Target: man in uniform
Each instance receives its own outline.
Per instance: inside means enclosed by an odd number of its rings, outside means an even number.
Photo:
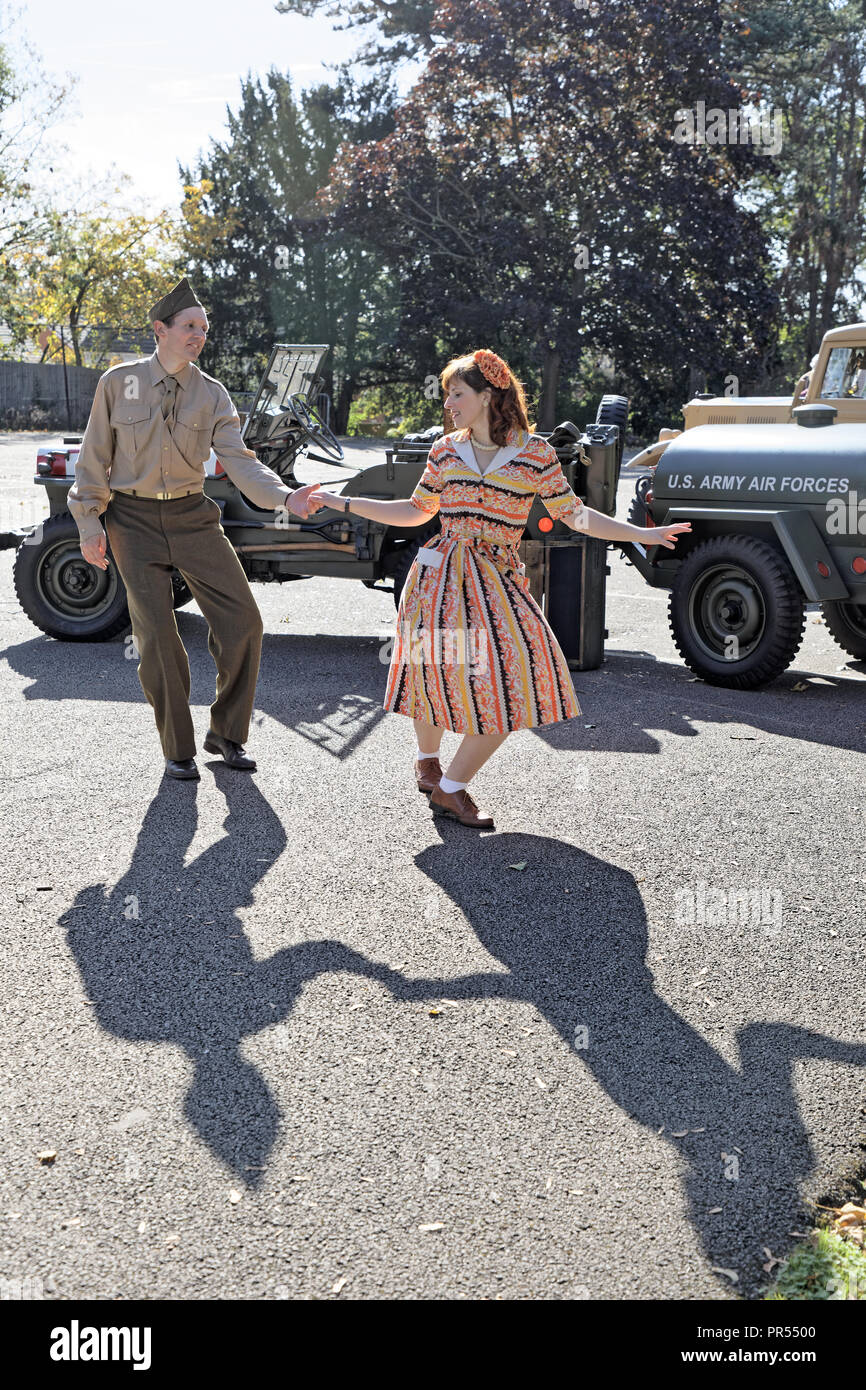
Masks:
[[[152,356],[111,368],[99,379],[67,506],[78,524],[83,559],[101,569],[107,568],[106,537],[99,518],[103,514],[113,557],[126,588],[142,687],[154,711],[169,777],[197,779],[195,736],[189,707],[190,673],[187,654],[179,636],[173,606],[172,569],[180,571],[209,625],[209,650],[217,667],[216,695],[203,748],[222,757],[233,769],[254,770],[257,764],[245,751],[259,666],[263,624],[241,564],[220,523],[220,508],[203,493],[204,465],[213,447],[227,475],[255,505],[307,517],[307,496],[315,485],[292,491],[243,444],[238,415],[224,386],[194,365],[204,346],[209,323],[205,311],[185,278],[152,307],[150,315],[157,344]]]

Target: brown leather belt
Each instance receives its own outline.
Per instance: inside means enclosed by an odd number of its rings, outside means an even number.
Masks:
[[[200,487],[184,491],[170,492],[162,492],[155,494],[147,494],[134,489],[117,489],[112,495],[132,496],[147,500],[173,500],[196,494],[202,494],[203,490]]]

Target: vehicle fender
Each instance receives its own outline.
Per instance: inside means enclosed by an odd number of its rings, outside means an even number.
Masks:
[[[669,508],[658,525],[668,525],[683,521],[731,522],[734,526],[740,523],[762,523],[771,527],[792,568],[808,602],[849,600],[850,593],[811,514],[804,508],[777,509],[730,508],[673,506]],[[829,569],[826,577],[820,574],[817,567],[821,561]]]
[[[659,440],[647,447],[621,468],[621,475],[649,467],[655,467],[663,453],[673,438],[678,435],[681,431],[672,431],[667,438]]]

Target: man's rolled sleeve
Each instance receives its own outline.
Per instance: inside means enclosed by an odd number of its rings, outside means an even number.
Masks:
[[[67,499],[68,508],[78,527],[80,537],[83,542],[103,535],[100,517],[109,503],[111,492],[108,480],[113,452],[113,437],[104,376],[97,383],[93,402],[75,468],[75,481],[69,491]]]
[[[241,437],[239,417],[227,392],[221,387],[221,395],[213,430],[212,446],[225,472],[242,493],[258,507],[278,509],[285,506],[292,491],[281,482],[273,471],[259,461],[254,452],[246,448]]]

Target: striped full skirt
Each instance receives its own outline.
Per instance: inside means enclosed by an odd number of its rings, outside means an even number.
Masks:
[[[582,714],[565,657],[543,613],[532,596],[516,546],[495,544],[481,537],[456,536],[443,531],[431,545],[422,548],[409,573],[398,608],[397,625],[383,708],[459,733],[498,734],[560,722]]]

